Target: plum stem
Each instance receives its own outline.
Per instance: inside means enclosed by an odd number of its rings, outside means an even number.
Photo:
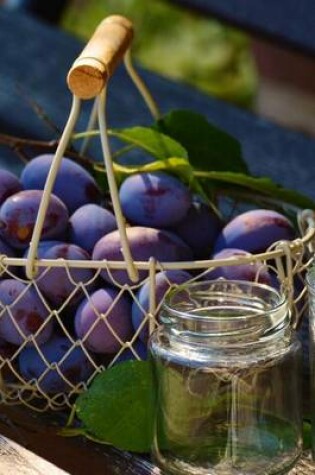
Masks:
[[[30,148],[53,151],[56,149],[59,143],[59,140],[55,140],[47,141],[21,138],[16,136],[0,133],[0,144],[5,145],[14,150],[19,156],[23,162],[29,162],[32,157],[28,157],[25,153],[21,154],[21,149]],[[65,154],[70,158],[74,158],[81,164],[93,172],[93,165],[95,162],[90,158],[84,157],[77,152],[67,149]]]

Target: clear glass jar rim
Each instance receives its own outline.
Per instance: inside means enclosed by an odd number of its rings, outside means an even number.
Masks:
[[[266,308],[267,306],[260,309],[255,308],[255,312],[246,314],[245,312],[240,315],[230,315],[224,320],[237,328],[237,323],[247,322],[246,326],[248,330],[252,323],[254,327],[263,317],[270,318],[270,327],[264,329],[267,330],[273,328],[285,321],[288,315],[289,308],[287,299],[285,294],[270,286],[259,283],[236,280],[227,280],[220,278],[221,279],[192,283],[187,285],[183,284],[170,291],[165,298],[163,305],[163,312],[168,313],[170,317],[175,317],[178,321],[182,321],[186,320],[203,322],[209,325],[213,324],[214,328],[222,322],[222,316],[200,314],[194,308],[193,311],[186,311],[182,309],[176,309],[172,303],[172,299],[185,290],[192,292],[195,290],[215,286],[214,294],[219,292],[219,287],[222,287],[221,292],[223,296],[236,298],[241,297],[245,298],[248,296],[245,292],[242,295],[232,294],[227,291],[227,287],[232,288],[234,286],[252,291],[255,297],[255,290],[257,293],[256,297],[259,298],[259,291],[268,295],[275,300],[272,303],[272,307]],[[271,318],[276,315],[278,318]]]
[[[313,294],[315,294],[315,265],[313,265],[307,272],[305,278],[306,283],[310,292]]]

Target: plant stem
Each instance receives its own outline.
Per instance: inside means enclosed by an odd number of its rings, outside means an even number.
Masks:
[[[99,136],[100,135],[100,131],[97,129],[92,130],[83,132],[76,133],[72,135],[71,139],[72,141],[79,140],[83,138]]]
[[[58,144],[58,140],[46,141],[39,140],[33,139],[26,139],[13,136],[6,134],[0,133],[0,144],[6,145],[13,148],[17,147],[22,146],[41,148],[53,148],[57,146]]]
[[[130,145],[123,147],[114,153],[112,154],[112,158],[115,159],[119,158],[119,157],[128,152],[136,148],[135,145],[131,144]]]
[[[55,139],[50,141],[46,141],[33,139],[27,139],[0,133],[0,145],[5,145],[12,149],[19,157],[25,164],[32,159],[28,157],[24,152],[25,148],[35,149],[39,149],[40,151],[49,150],[52,154],[58,146],[59,140]],[[77,162],[91,171],[93,171],[94,167],[94,163],[92,159],[88,157],[83,157],[77,151],[67,149],[66,153],[67,157],[75,159]]]

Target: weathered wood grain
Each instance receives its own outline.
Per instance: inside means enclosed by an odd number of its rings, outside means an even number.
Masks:
[[[15,442],[5,437],[0,435],[0,475],[67,475],[67,473],[49,462],[31,452]]]
[[[1,470],[17,463],[17,467],[22,466],[25,459],[25,470],[30,468],[37,461],[36,456],[32,459],[30,454],[19,448],[21,446],[64,470],[61,475],[66,472],[72,475],[96,475],[100,474],[113,475],[161,475],[157,467],[151,464],[147,458],[138,456],[89,441],[81,437],[64,437],[59,435],[59,431],[66,423],[66,414],[48,413],[42,414],[34,412],[23,406],[15,406],[11,407],[2,405],[0,416],[0,439],[0,475],[21,475],[18,471],[10,473]],[[7,451],[8,444],[4,445],[5,451],[2,444],[3,437],[7,437],[20,445],[14,446],[11,451]],[[48,471],[42,472],[24,472],[28,475],[58,475],[60,474]],[[2,464],[2,451],[6,456],[5,465]]]

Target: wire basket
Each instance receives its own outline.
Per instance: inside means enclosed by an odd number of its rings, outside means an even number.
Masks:
[[[161,262],[154,257],[142,262],[134,261],[127,237],[126,225],[120,206],[108,138],[105,112],[107,83],[119,61],[123,56],[126,68],[154,116],[157,116],[157,107],[132,65],[129,47],[132,37],[132,26],[126,18],[112,16],[103,21],[69,72],[68,83],[73,95],[73,100],[69,118],[55,153],[45,186],[27,257],[17,258],[2,255],[0,261],[1,277],[14,281],[19,290],[10,300],[1,303],[0,317],[15,335],[18,345],[2,341],[0,349],[0,366],[1,374],[0,395],[2,403],[11,404],[22,403],[39,411],[71,408],[77,395],[86,389],[96,375],[108,367],[130,358],[146,358],[146,339],[158,324],[158,315],[162,302],[157,289],[157,273],[164,271],[164,293],[175,284],[167,271],[182,272],[182,283],[212,278],[215,270],[224,266],[250,266],[255,280],[261,281],[262,275],[268,271],[273,277],[274,284],[286,292],[290,304],[292,325],[297,328],[306,308],[304,274],[312,260],[315,233],[313,212],[306,210],[298,213],[300,237],[292,241],[276,242],[266,253],[216,260]],[[58,171],[80,113],[81,99],[95,99],[87,129],[92,129],[98,119],[102,149],[112,204],[120,237],[122,252],[122,261],[40,258],[39,245],[50,198]],[[41,315],[41,323],[33,331],[25,332],[17,317],[20,309],[29,306],[30,295],[35,296],[37,308]],[[93,322],[83,336],[79,337],[73,323],[74,315],[82,304],[93,316]],[[63,281],[66,289],[65,295],[53,304],[40,283],[49,277],[48,282]],[[134,305],[141,317],[136,330],[125,317]],[[110,303],[105,311],[99,303],[96,294],[105,290]],[[28,358],[33,357],[35,352],[37,362],[35,370],[28,370]],[[145,304],[139,297],[139,291],[146,285],[147,297]],[[82,152],[87,146],[86,140],[82,147]]]

